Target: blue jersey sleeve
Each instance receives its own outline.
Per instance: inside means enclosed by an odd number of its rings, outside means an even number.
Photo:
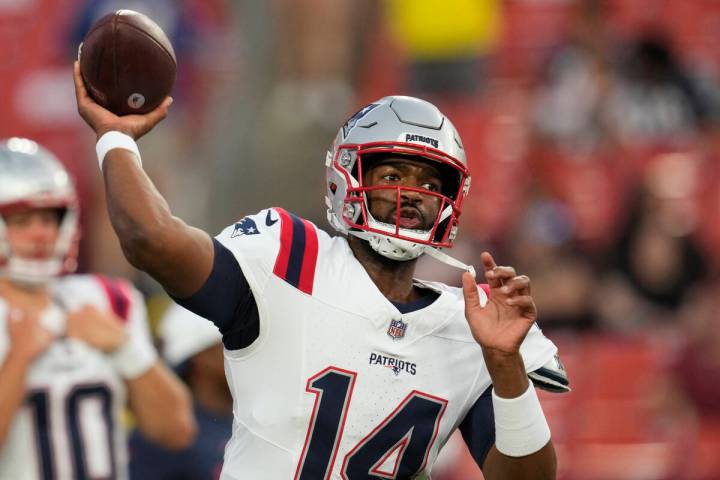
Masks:
[[[214,259],[212,271],[202,288],[192,296],[185,298],[173,298],[178,304],[200,316],[212,321],[218,328],[223,336],[223,343],[226,349],[235,350],[247,347],[259,337],[259,317],[257,305],[247,280],[234,255],[217,240],[213,238],[214,250]]]
[[[463,420],[459,428],[471,454],[478,466],[482,467],[489,451],[495,442],[495,431],[494,414],[491,395],[492,387],[489,387],[477,400]]]

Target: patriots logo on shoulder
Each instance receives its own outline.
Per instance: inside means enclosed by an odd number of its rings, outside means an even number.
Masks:
[[[345,124],[342,128],[343,134],[343,138],[347,137],[350,131],[357,123],[359,121],[373,109],[379,105],[377,104],[369,104],[359,111],[354,114]]]
[[[249,217],[245,217],[234,224],[234,229],[230,237],[233,238],[244,235],[250,235],[259,234],[260,232],[254,220]]]

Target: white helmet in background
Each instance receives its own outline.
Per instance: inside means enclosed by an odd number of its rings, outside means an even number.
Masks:
[[[172,302],[159,322],[159,334],[163,347],[163,356],[170,366],[177,367],[198,353],[222,341],[222,336],[216,326],[210,321]]]
[[[426,252],[445,262],[461,268],[470,268],[440,253],[436,248],[450,248],[455,238],[463,203],[469,191],[470,179],[464,148],[455,127],[434,105],[421,99],[404,96],[388,96],[368,105],[351,117],[339,131],[326,158],[327,188],[326,199],[329,223],[340,233],[352,235],[365,239],[376,252],[390,259],[401,261],[411,260]],[[421,190],[423,194],[439,197],[441,208],[430,230],[418,230],[401,227],[398,217],[394,225],[375,219],[370,212],[366,194],[369,189],[385,188],[395,190],[399,200],[403,190],[420,190],[400,186],[375,187],[364,185],[362,177],[367,165],[363,165],[363,159],[380,154],[408,156],[435,163],[443,178],[443,191],[438,193]]]
[[[78,202],[74,186],[66,170],[54,155],[31,140],[20,138],[12,138],[0,141],[0,276],[19,282],[34,285],[39,285],[45,283],[55,276],[74,271],[77,266],[77,259],[79,235],[79,215]],[[3,216],[20,208],[56,208],[62,211],[59,233],[51,258],[41,260],[20,258],[13,253],[7,237],[6,225]]]

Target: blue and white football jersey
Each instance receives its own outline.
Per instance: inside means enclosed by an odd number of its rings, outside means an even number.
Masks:
[[[423,308],[404,313],[383,295],[354,256],[344,237],[333,238],[309,222],[276,207],[245,218],[224,230],[216,239],[233,254],[241,268],[258,308],[259,335],[248,347],[225,351],[226,376],[234,398],[233,436],[227,447],[222,479],[381,479],[428,478],[439,451],[491,383],[479,345],[474,340],[465,319],[462,290],[438,283],[417,280],[418,286],[435,292],[434,301]],[[555,356],[557,348],[534,325],[520,348],[528,373],[541,367]],[[481,289],[482,302],[488,300]]]
[[[90,275],[74,275],[56,279],[52,285],[55,303],[39,318],[42,325],[58,337],[45,352],[35,359],[28,372],[26,400],[16,414],[0,450],[0,480],[70,480],[104,478],[127,479],[127,440],[121,417],[126,401],[126,387],[107,355],[79,340],[64,337],[66,312],[90,305],[102,310],[112,310],[126,322],[126,330],[130,338],[139,348],[152,349],[143,299],[139,293],[127,283]],[[11,348],[7,330],[7,304],[0,297],[0,365]]]

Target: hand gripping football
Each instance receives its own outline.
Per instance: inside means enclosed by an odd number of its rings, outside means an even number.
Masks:
[[[157,107],[171,91],[176,78],[176,57],[172,46],[166,35],[158,25],[145,15],[131,10],[118,10],[99,19],[89,30],[79,48],[78,55],[82,77],[89,94],[97,103],[118,115],[137,114],[147,113]]]

